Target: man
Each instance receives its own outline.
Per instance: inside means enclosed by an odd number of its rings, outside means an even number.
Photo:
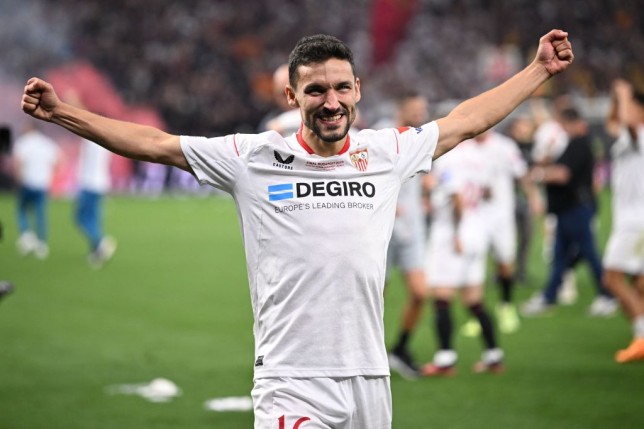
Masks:
[[[559,158],[549,165],[534,168],[530,176],[537,182],[545,184],[548,204],[548,212],[556,215],[556,226],[553,259],[550,275],[544,290],[527,301],[522,308],[522,313],[526,316],[536,316],[548,311],[556,304],[558,291],[565,271],[577,255],[589,263],[594,279],[597,295],[589,310],[591,315],[600,316],[611,316],[616,310],[617,304],[611,295],[602,285],[602,268],[595,242],[592,220],[595,209],[595,193],[593,187],[594,159],[586,122],[582,119],[575,108],[566,108],[561,113],[561,125],[569,137],[569,141]]]
[[[611,150],[612,160],[613,222],[611,232],[604,257],[604,277],[607,288],[618,298],[625,314],[632,324],[633,338],[628,348],[616,352],[615,358],[618,363],[644,360],[644,125],[644,93],[636,92],[627,81],[618,80],[613,83],[612,106],[611,113],[607,121],[607,132],[617,138]],[[632,287],[630,286],[627,277],[632,277]]]
[[[273,130],[284,136],[288,136],[298,131],[301,124],[301,119],[298,109],[289,105],[285,93],[285,88],[288,84],[289,80],[289,65],[286,63],[277,67],[273,74],[273,99],[275,108],[267,114],[260,123],[258,128],[259,132]]]
[[[517,246],[515,214],[515,180],[519,183],[522,190],[527,197],[532,211],[537,213],[541,212],[542,204],[539,191],[529,178],[527,164],[521,155],[515,141],[493,130],[489,130],[472,139],[479,147],[481,157],[487,160],[484,167],[490,170],[491,181],[488,198],[482,201],[482,217],[486,220],[481,227],[487,230],[484,239],[488,244],[496,266],[496,279],[501,293],[500,302],[495,309],[500,331],[504,333],[514,333],[520,328],[520,320],[513,302],[514,278],[514,267]],[[478,329],[464,329],[466,334],[478,333]],[[469,326],[480,327],[475,323],[468,322],[465,328]]]
[[[18,220],[20,235],[16,244],[19,254],[24,255],[32,253],[38,259],[45,259],[49,256],[47,211],[49,194],[55,173],[60,166],[62,153],[56,142],[47,136],[38,129],[37,123],[30,121],[26,126],[26,132],[15,141],[14,160],[14,169],[19,187],[18,196]],[[33,214],[34,228],[30,224],[30,218]]]
[[[74,215],[76,224],[87,239],[89,247],[88,262],[92,268],[101,268],[114,254],[117,244],[115,238],[104,235],[103,226],[103,200],[111,185],[110,166],[111,153],[104,148],[86,139],[82,139],[78,169],[78,190]]]
[[[408,292],[408,297],[403,310],[400,331],[395,344],[388,356],[390,367],[405,378],[412,379],[418,377],[418,370],[409,347],[409,340],[419,321],[427,292],[424,270],[425,224],[425,213],[422,201],[422,185],[423,175],[417,175],[403,184],[399,193],[396,209],[396,217],[392,234],[387,253],[387,278],[389,278],[394,268],[399,268]],[[420,127],[429,120],[429,111],[427,99],[415,91],[408,91],[401,94],[396,101],[395,117],[393,123],[387,124],[383,121],[379,121],[377,128],[388,126],[399,127]]]
[[[361,99],[360,81],[355,75],[352,52],[344,43],[330,36],[319,35],[300,39],[289,57],[289,85],[285,88],[289,104],[300,109],[303,125],[298,133],[285,139],[274,131],[252,136],[239,134],[215,138],[176,136],[151,127],[107,119],[61,102],[49,84],[37,78],[28,80],[22,100],[22,110],[40,119],[52,121],[119,154],[133,158],[167,164],[191,171],[202,184],[209,184],[232,194],[237,205],[244,240],[255,323],[256,354],[253,396],[256,428],[298,427],[305,421],[308,428],[389,428],[391,424],[391,403],[387,355],[384,343],[383,302],[386,250],[393,226],[396,201],[402,180],[431,168],[432,159],[439,157],[461,142],[498,123],[550,77],[568,68],[574,57],[565,31],[553,30],[541,38],[537,56],[529,66],[501,86],[460,104],[446,117],[416,129],[363,130],[353,139],[347,135],[356,114],[356,104]]]
[[[536,126],[534,133],[534,142],[531,155],[535,165],[544,166],[550,164],[560,157],[568,144],[569,138],[561,123],[561,113],[564,109],[573,107],[571,96],[567,94],[563,94],[554,98],[549,109],[542,98],[531,98],[530,105],[533,119]],[[564,305],[572,305],[577,301],[578,293],[577,289],[575,267],[579,259],[578,255],[571,260],[564,274],[561,286],[558,293],[557,302]],[[551,265],[554,245],[554,239],[557,223],[557,217],[552,213],[546,213],[543,224],[543,244],[542,251],[543,257],[547,264]]]
[[[488,218],[486,201],[490,199],[494,176],[486,150],[473,139],[462,143],[458,148],[436,162],[433,171],[437,178],[437,183],[431,194],[431,203],[434,215],[427,246],[426,265],[427,281],[431,291],[435,312],[434,322],[439,347],[432,361],[421,368],[421,374],[428,377],[453,375],[458,356],[452,342],[453,324],[451,304],[457,292],[479,328],[476,335],[481,334],[484,346],[482,358],[475,366],[475,372],[500,372],[503,368],[503,351],[498,345],[493,323],[483,301],[486,259],[488,244],[486,239]]]

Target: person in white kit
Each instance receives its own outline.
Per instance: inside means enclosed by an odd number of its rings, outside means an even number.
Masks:
[[[25,255],[32,253],[39,259],[45,259],[49,256],[47,211],[49,195],[55,172],[62,160],[62,153],[56,142],[40,131],[35,122],[30,121],[26,125],[25,131],[16,141],[13,155],[14,169],[19,187],[18,192],[18,223],[20,235],[16,244],[20,254]],[[34,227],[30,226],[30,215],[33,215]]]
[[[439,157],[461,142],[498,123],[550,77],[566,69],[574,60],[571,45],[565,31],[553,30],[541,38],[535,61],[502,85],[462,103],[445,117],[417,128],[363,130],[354,138],[348,135],[361,94],[350,49],[335,37],[319,35],[302,38],[289,57],[289,84],[285,89],[290,105],[300,108],[303,124],[298,134],[285,138],[272,131],[259,134],[237,134],[213,138],[171,135],[155,128],[109,119],[61,102],[51,85],[37,77],[29,79],[23,91],[22,110],[37,118],[53,122],[118,154],[137,159],[172,165],[193,173],[202,184],[209,184],[231,193],[237,205],[245,250],[254,319],[255,363],[253,398],[256,428],[390,428],[392,415],[389,375],[383,323],[383,294],[387,246],[393,226],[397,197],[402,181],[431,168],[432,159]]]
[[[89,248],[88,262],[92,267],[99,268],[112,257],[116,247],[116,241],[113,237],[105,236],[103,229],[103,203],[104,197],[111,187],[110,162],[112,153],[87,139],[82,139],[79,157],[78,179],[78,191],[74,213],[75,222],[88,240]]]
[[[607,121],[607,132],[617,138],[611,149],[612,167],[611,179],[613,220],[611,232],[604,256],[604,277],[606,286],[619,300],[623,311],[632,324],[633,338],[628,347],[616,353],[615,360],[620,363],[644,360],[644,93],[634,91],[632,84],[620,79],[613,82],[611,113]],[[628,277],[632,278],[632,287],[629,286]]]
[[[485,202],[490,199],[494,176],[494,171],[487,152],[479,142],[469,140],[464,142],[456,149],[435,163],[433,173],[437,178],[437,184],[430,194],[433,213],[432,226],[427,244],[426,261],[426,275],[434,305],[435,313],[434,325],[437,336],[438,348],[431,362],[421,367],[421,374],[428,377],[453,375],[458,356],[453,345],[453,321],[451,303],[458,292],[464,305],[475,319],[478,324],[484,345],[484,351],[480,361],[474,367],[475,372],[500,372],[503,368],[503,352],[498,345],[492,320],[483,303],[487,252],[488,248],[487,231],[488,218]]]
[[[517,237],[515,215],[515,181],[519,184],[527,198],[532,211],[538,214],[542,211],[543,204],[538,190],[528,177],[528,167],[519,150],[516,142],[510,138],[493,130],[490,130],[474,138],[481,151],[492,178],[489,197],[482,202],[482,216],[487,220],[482,226],[486,231],[485,240],[489,245],[496,267],[496,277],[501,293],[500,301],[495,309],[500,331],[504,333],[514,333],[520,328],[520,320],[513,301],[514,277],[514,266],[517,248]],[[475,319],[464,326],[466,335],[471,336],[479,335],[480,327]]]

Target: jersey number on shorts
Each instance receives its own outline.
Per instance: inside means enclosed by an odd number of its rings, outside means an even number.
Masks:
[[[299,429],[302,424],[303,423],[307,421],[312,420],[308,417],[301,417],[294,424],[292,429]],[[283,415],[278,419],[279,423],[279,429],[286,429],[286,425],[285,416]]]

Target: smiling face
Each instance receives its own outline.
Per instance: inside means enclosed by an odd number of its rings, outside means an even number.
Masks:
[[[295,107],[299,107],[304,125],[303,132],[303,137],[316,153],[328,155],[337,153],[345,143],[347,134],[356,116],[356,105],[360,98],[360,82],[355,76],[351,65],[348,61],[332,58],[322,62],[298,66],[296,87],[287,86],[287,96],[290,104]]]

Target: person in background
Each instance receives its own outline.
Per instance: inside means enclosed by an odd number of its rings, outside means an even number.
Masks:
[[[613,220],[611,232],[604,256],[604,277],[606,286],[618,299],[625,314],[631,323],[633,336],[630,345],[626,348],[617,352],[615,358],[618,363],[644,360],[644,93],[635,91],[630,83],[621,79],[614,81],[612,89],[612,107],[606,123],[606,129],[609,134],[617,139],[611,148],[612,168],[611,176]]]
[[[258,127],[258,131],[261,132],[272,130],[277,132],[283,136],[288,136],[297,132],[302,122],[299,109],[289,106],[285,91],[289,81],[288,62],[277,67],[273,74],[273,99],[275,108],[266,115]]]
[[[25,128],[25,132],[16,140],[13,155],[14,170],[18,187],[18,223],[20,235],[17,242],[17,250],[22,255],[32,254],[39,259],[45,259],[49,256],[48,233],[48,202],[50,190],[56,170],[61,165],[62,157],[61,151],[56,142],[40,131],[35,121],[27,121]],[[29,221],[32,216],[33,223]]]
[[[561,94],[554,98],[549,107],[543,98],[530,98],[530,106],[533,120],[536,127],[534,133],[534,142],[531,155],[534,165],[545,167],[561,156],[568,144],[570,138],[563,127],[561,120],[561,113],[564,109],[574,107],[571,96],[567,94]],[[563,275],[562,284],[558,289],[557,303],[564,305],[572,305],[577,301],[578,295],[575,267],[580,259],[577,249],[572,249],[574,256],[570,258],[570,262]],[[553,213],[547,212],[544,219],[543,228],[543,240],[542,255],[547,264],[552,264],[554,245],[557,223],[557,218]]]
[[[111,177],[110,168],[112,156],[111,152],[87,139],[81,139],[77,168],[77,191],[74,209],[74,220],[76,225],[87,240],[89,250],[87,260],[92,268],[101,268],[113,255],[117,246],[117,242],[113,237],[105,235],[103,228],[104,222],[103,209],[105,196],[111,188]],[[79,108],[85,107],[80,94],[69,88],[63,96],[67,102]]]
[[[515,182],[519,183],[520,188],[527,197],[532,212],[538,214],[543,211],[543,205],[539,191],[528,177],[528,167],[521,154],[515,141],[504,135],[493,130],[489,130],[473,139],[481,152],[481,156],[487,160],[485,167],[489,169],[491,180],[488,197],[482,201],[482,217],[487,221],[481,224],[486,230],[485,238],[495,264],[495,277],[500,293],[500,300],[496,307],[496,314],[500,332],[508,334],[516,332],[520,326],[520,320],[513,299],[515,280],[514,271],[517,247],[515,213]],[[469,336],[476,336],[481,327],[475,319],[463,326],[463,333]]]
[[[109,191],[111,183],[110,168],[111,152],[87,139],[82,139],[78,167],[78,193],[76,199],[74,214],[75,223],[87,239],[89,248],[88,261],[93,268],[101,268],[106,262],[112,258],[117,246],[117,242],[113,237],[105,235],[103,229],[103,209],[105,194]]]
[[[568,144],[559,157],[549,164],[534,167],[531,172],[531,178],[538,183],[544,184],[546,188],[548,212],[554,214],[557,222],[552,265],[548,281],[544,289],[525,303],[522,308],[522,314],[529,317],[539,315],[549,311],[557,302],[557,296],[565,270],[571,266],[573,258],[579,257],[589,263],[592,273],[597,295],[589,310],[590,315],[604,317],[614,314],[617,309],[617,303],[608,290],[603,285],[601,261],[596,247],[592,221],[595,211],[594,168],[595,164],[587,124],[575,108],[566,108],[561,111],[560,123],[569,138]]]
[[[486,202],[490,197],[494,179],[492,163],[482,145],[471,139],[460,144],[457,148],[435,163],[433,173],[437,178],[436,186],[431,190],[431,202],[433,210],[433,218],[427,244],[426,261],[426,274],[434,309],[434,328],[437,336],[438,348],[430,362],[422,366],[420,372],[425,377],[448,376],[454,374],[458,357],[453,341],[453,318],[452,303],[457,294],[476,323],[479,330],[474,334],[482,336],[484,349],[481,359],[474,367],[475,372],[499,372],[503,370],[504,352],[499,346],[493,322],[484,302],[484,286],[488,245],[486,237],[488,224]]]

